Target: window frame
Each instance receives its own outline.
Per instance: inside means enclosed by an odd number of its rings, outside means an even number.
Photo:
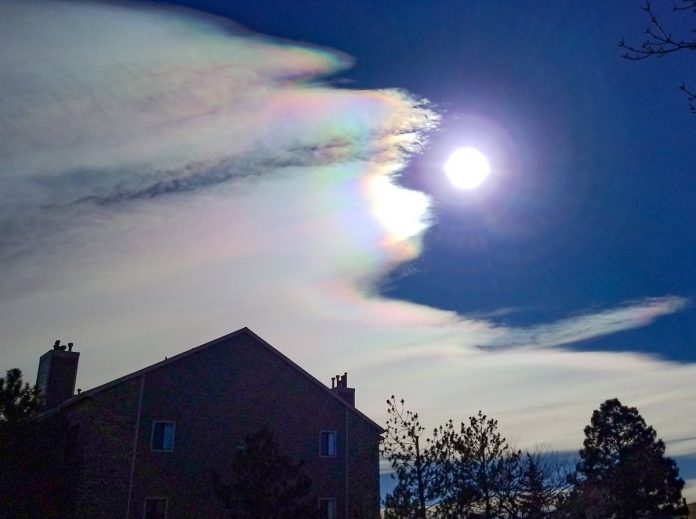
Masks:
[[[152,425],[150,441],[150,450],[153,452],[173,452],[175,443],[176,431],[176,422],[169,420],[153,420]],[[171,448],[167,449],[163,448],[162,449],[156,448],[154,444],[155,436],[155,432],[157,424],[167,424],[172,426],[172,431]]]
[[[147,519],[147,507],[148,501],[164,501],[164,518],[167,519],[168,517],[168,498],[163,496],[147,496],[144,501],[143,510],[143,519]]]
[[[338,454],[338,436],[337,431],[333,430],[320,430],[320,438],[319,453],[320,457],[325,458],[336,458]],[[323,451],[323,434],[333,435],[334,439],[334,453],[324,454]],[[330,445],[330,442],[327,444]]]
[[[338,519],[338,511],[337,502],[336,498],[330,497],[332,498],[325,497],[323,498],[319,498],[318,503],[318,507],[320,514],[322,507],[322,502],[333,503],[333,517],[331,517],[327,514],[326,516],[321,516],[320,519]]]

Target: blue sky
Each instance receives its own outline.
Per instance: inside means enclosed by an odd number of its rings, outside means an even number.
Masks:
[[[696,124],[676,86],[689,79],[691,55],[638,63],[620,60],[619,39],[641,42],[648,18],[635,0],[596,5],[568,4],[549,6],[547,2],[374,2],[266,2],[231,5],[201,1],[177,2],[229,17],[260,32],[340,49],[354,57],[356,65],[338,77],[350,79],[349,88],[399,87],[429,99],[443,114],[443,123],[425,154],[414,158],[403,173],[402,184],[429,192],[435,199],[435,222],[426,235],[422,254],[384,277],[382,294],[462,313],[515,309],[500,317],[501,322],[523,325],[549,320],[593,307],[613,306],[628,300],[673,294],[692,298],[696,290],[696,222],[692,216],[696,200],[690,177],[696,157],[693,140]],[[453,147],[481,127],[471,127],[474,118],[482,119],[514,141],[517,176],[483,202],[452,193],[432,179]],[[652,353],[680,361],[695,361],[696,314],[691,307],[652,326],[575,345],[579,348],[629,350]],[[495,213],[493,223],[480,208],[479,202]],[[459,240],[459,234],[473,231],[476,239]],[[671,25],[684,27],[677,18]]]
[[[696,418],[695,210],[696,121],[677,85],[692,80],[689,55],[638,63],[621,60],[618,40],[640,41],[647,20],[638,2],[626,1],[588,7],[570,3],[473,1],[401,2],[178,2],[198,10],[175,10],[174,3],[0,2],[0,66],[8,73],[0,88],[0,118],[5,136],[0,143],[0,265],[5,274],[0,282],[0,366],[20,366],[31,380],[38,356],[58,338],[74,341],[83,353],[78,383],[85,389],[247,325],[322,380],[348,369],[361,409],[381,421],[385,397],[400,393],[433,425],[449,417],[459,421],[481,409],[500,420],[502,432],[521,446],[545,445],[565,452],[580,448],[582,428],[602,400],[616,396],[639,409],[679,458],[686,478],[695,480]],[[478,145],[491,159],[492,176],[478,191],[458,192],[444,180],[442,166],[453,148]]]

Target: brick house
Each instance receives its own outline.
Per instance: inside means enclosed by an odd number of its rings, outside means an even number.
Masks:
[[[354,389],[348,387],[346,374],[332,379],[332,388],[328,388],[247,328],[242,329],[90,390],[73,396],[79,353],[58,345],[42,356],[37,382],[43,391],[49,408],[38,421],[45,442],[35,450],[41,458],[43,478],[50,474],[53,483],[34,486],[46,500],[41,517],[82,518],[171,519],[220,518],[229,516],[213,491],[212,471],[225,475],[243,437],[265,427],[271,430],[279,447],[292,458],[304,460],[306,473],[311,477],[321,519],[379,518],[379,443],[384,429],[354,408]]]

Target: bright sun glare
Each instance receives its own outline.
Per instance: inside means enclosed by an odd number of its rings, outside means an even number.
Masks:
[[[490,172],[490,166],[486,157],[478,150],[472,147],[464,147],[456,150],[451,154],[444,167],[447,176],[452,184],[456,187],[463,189],[473,189],[479,186],[486,179]]]

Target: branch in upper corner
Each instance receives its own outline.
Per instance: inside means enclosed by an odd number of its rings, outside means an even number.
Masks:
[[[696,92],[688,89],[685,84],[681,84],[680,88],[687,96],[691,113],[696,114]]]
[[[652,3],[648,0],[642,8],[647,14],[650,20],[645,32],[647,38],[638,46],[627,43],[623,37],[619,43],[619,47],[625,50],[623,57],[628,60],[636,61],[654,57],[660,58],[681,51],[696,51],[696,18],[694,22],[694,28],[690,32],[689,37],[674,36],[670,30],[658,17],[653,9]],[[673,5],[672,11],[676,13],[688,13],[696,15],[696,0],[681,0]],[[696,115],[696,94],[683,84],[679,87],[687,95],[690,111]]]
[[[644,31],[647,37],[639,46],[628,44],[623,38],[619,43],[619,47],[625,49],[626,51],[623,57],[630,60],[639,60],[654,56],[659,57],[675,52],[685,50],[696,50],[696,31],[693,31],[692,40],[674,37],[670,31],[663,24],[657,17],[650,2],[646,2],[645,6],[642,9],[648,14],[650,21],[648,28]],[[673,12],[690,10],[696,12],[696,0],[673,5]]]

